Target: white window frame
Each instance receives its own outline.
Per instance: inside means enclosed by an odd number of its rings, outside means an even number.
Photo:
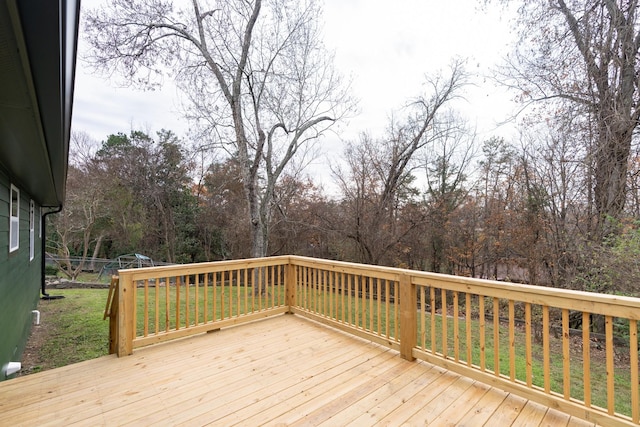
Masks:
[[[35,203],[31,198],[29,208],[29,229],[30,249],[29,256],[30,261],[33,261],[35,254]]]
[[[10,187],[9,202],[9,219],[10,223],[9,244],[9,252],[13,252],[19,249],[19,238],[20,218],[19,220],[20,212],[20,190],[15,185],[11,184]],[[14,201],[14,193],[16,197]]]
[[[39,239],[43,238],[42,237],[42,206],[39,206],[38,214],[39,230]]]

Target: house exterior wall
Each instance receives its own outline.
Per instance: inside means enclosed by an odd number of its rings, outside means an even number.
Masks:
[[[10,195],[11,181],[5,172],[0,168],[0,325],[4,325],[0,331],[0,367],[4,368],[7,363],[13,361],[20,362],[34,319],[32,312],[37,306],[41,283],[41,252],[42,243],[40,235],[40,206],[35,200],[34,225],[34,257],[30,261],[30,196],[17,183],[13,183],[20,191],[19,234],[19,247],[17,251],[9,252]],[[6,379],[3,371],[0,375],[0,381]]]

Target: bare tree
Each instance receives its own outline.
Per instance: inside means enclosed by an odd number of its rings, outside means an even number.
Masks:
[[[100,208],[104,200],[104,194],[99,182],[91,180],[87,172],[70,165],[67,182],[67,192],[64,210],[52,220],[52,230],[54,238],[47,241],[50,250],[54,251],[58,257],[58,264],[62,272],[71,279],[75,280],[85,267],[91,245],[95,242],[96,238],[102,241],[102,237],[96,236],[95,230],[97,225],[104,217],[104,213]],[[72,259],[77,257],[77,263]]]
[[[427,80],[428,93],[418,98],[407,107],[405,120],[391,120],[384,138],[376,139],[363,135],[357,143],[350,143],[345,152],[347,170],[336,170],[335,176],[343,194],[346,213],[344,235],[353,241],[356,246],[360,260],[368,263],[379,264],[387,253],[421,221],[416,220],[399,225],[398,216],[400,210],[416,195],[411,183],[416,179],[411,173],[418,165],[415,158],[417,152],[451,132],[450,122],[443,113],[449,103],[457,97],[466,80],[462,61],[457,60],[452,63],[449,74],[440,74]]]
[[[443,130],[441,137],[434,141],[429,150],[425,150],[425,166],[427,190],[427,204],[429,215],[431,260],[430,271],[452,273],[454,267],[453,258],[450,254],[453,243],[447,236],[450,232],[450,220],[453,213],[467,199],[467,190],[464,185],[470,172],[471,162],[475,156],[474,147],[475,139],[473,133],[464,124],[464,119],[452,113],[439,125]]]
[[[114,0],[103,8],[89,13],[86,32],[93,48],[91,60],[100,70],[121,73],[128,83],[146,86],[160,84],[166,71],[175,78],[189,102],[189,117],[195,120],[210,141],[228,151],[237,161],[240,167],[248,209],[252,256],[266,256],[275,187],[291,160],[307,145],[315,141],[350,110],[353,104],[341,79],[332,67],[332,55],[323,47],[319,25],[321,12],[316,1],[272,0],[267,1],[221,0],[181,2],[169,2],[158,0]]]
[[[640,116],[640,86],[638,82],[640,71],[640,20],[637,0],[552,0],[522,1],[519,10],[519,23],[520,39],[515,53],[509,60],[500,80],[520,90],[521,101],[527,104],[545,100],[551,108],[549,114],[554,115],[579,108],[584,118],[583,123],[593,123],[593,133],[589,126],[574,128],[574,132],[582,132],[583,144],[592,148],[588,155],[593,157],[593,198],[597,216],[594,238],[601,239],[612,231],[611,225],[622,214],[626,200],[628,164],[633,138]]]

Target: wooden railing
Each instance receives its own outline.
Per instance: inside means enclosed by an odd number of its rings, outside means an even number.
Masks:
[[[605,425],[640,425],[638,346],[638,321],[640,317],[640,299],[498,282],[398,269],[291,256],[128,270],[120,271],[115,301],[117,309],[111,308],[113,349],[120,355],[130,354],[136,347],[212,330],[287,312],[307,317],[399,351],[402,357],[409,360],[420,359],[579,417]]]
[[[213,330],[286,312],[289,308],[285,303],[285,273],[288,257],[259,259],[132,269],[119,271],[118,330],[116,349],[118,355],[131,354],[134,348]]]

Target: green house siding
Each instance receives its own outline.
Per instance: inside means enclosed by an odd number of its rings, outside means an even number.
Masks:
[[[20,361],[34,318],[32,311],[36,308],[39,297],[41,282],[41,239],[39,235],[39,204],[35,203],[35,218],[34,258],[30,261],[30,223],[29,219],[30,203],[30,195],[20,188],[19,239],[19,250],[9,253],[10,191],[11,182],[5,173],[0,171],[0,325],[4,325],[0,334],[0,366],[4,366],[10,361]],[[6,379],[1,374],[0,381]]]
[[[32,310],[36,307],[41,283],[42,242],[39,231],[40,207],[57,210],[64,203],[68,159],[80,6],[80,0],[0,0],[0,381],[5,380],[6,363],[20,361],[33,320]],[[10,190],[12,183],[20,192],[19,235],[18,249],[10,252]],[[30,206],[32,198],[35,205],[33,259],[30,255]]]

